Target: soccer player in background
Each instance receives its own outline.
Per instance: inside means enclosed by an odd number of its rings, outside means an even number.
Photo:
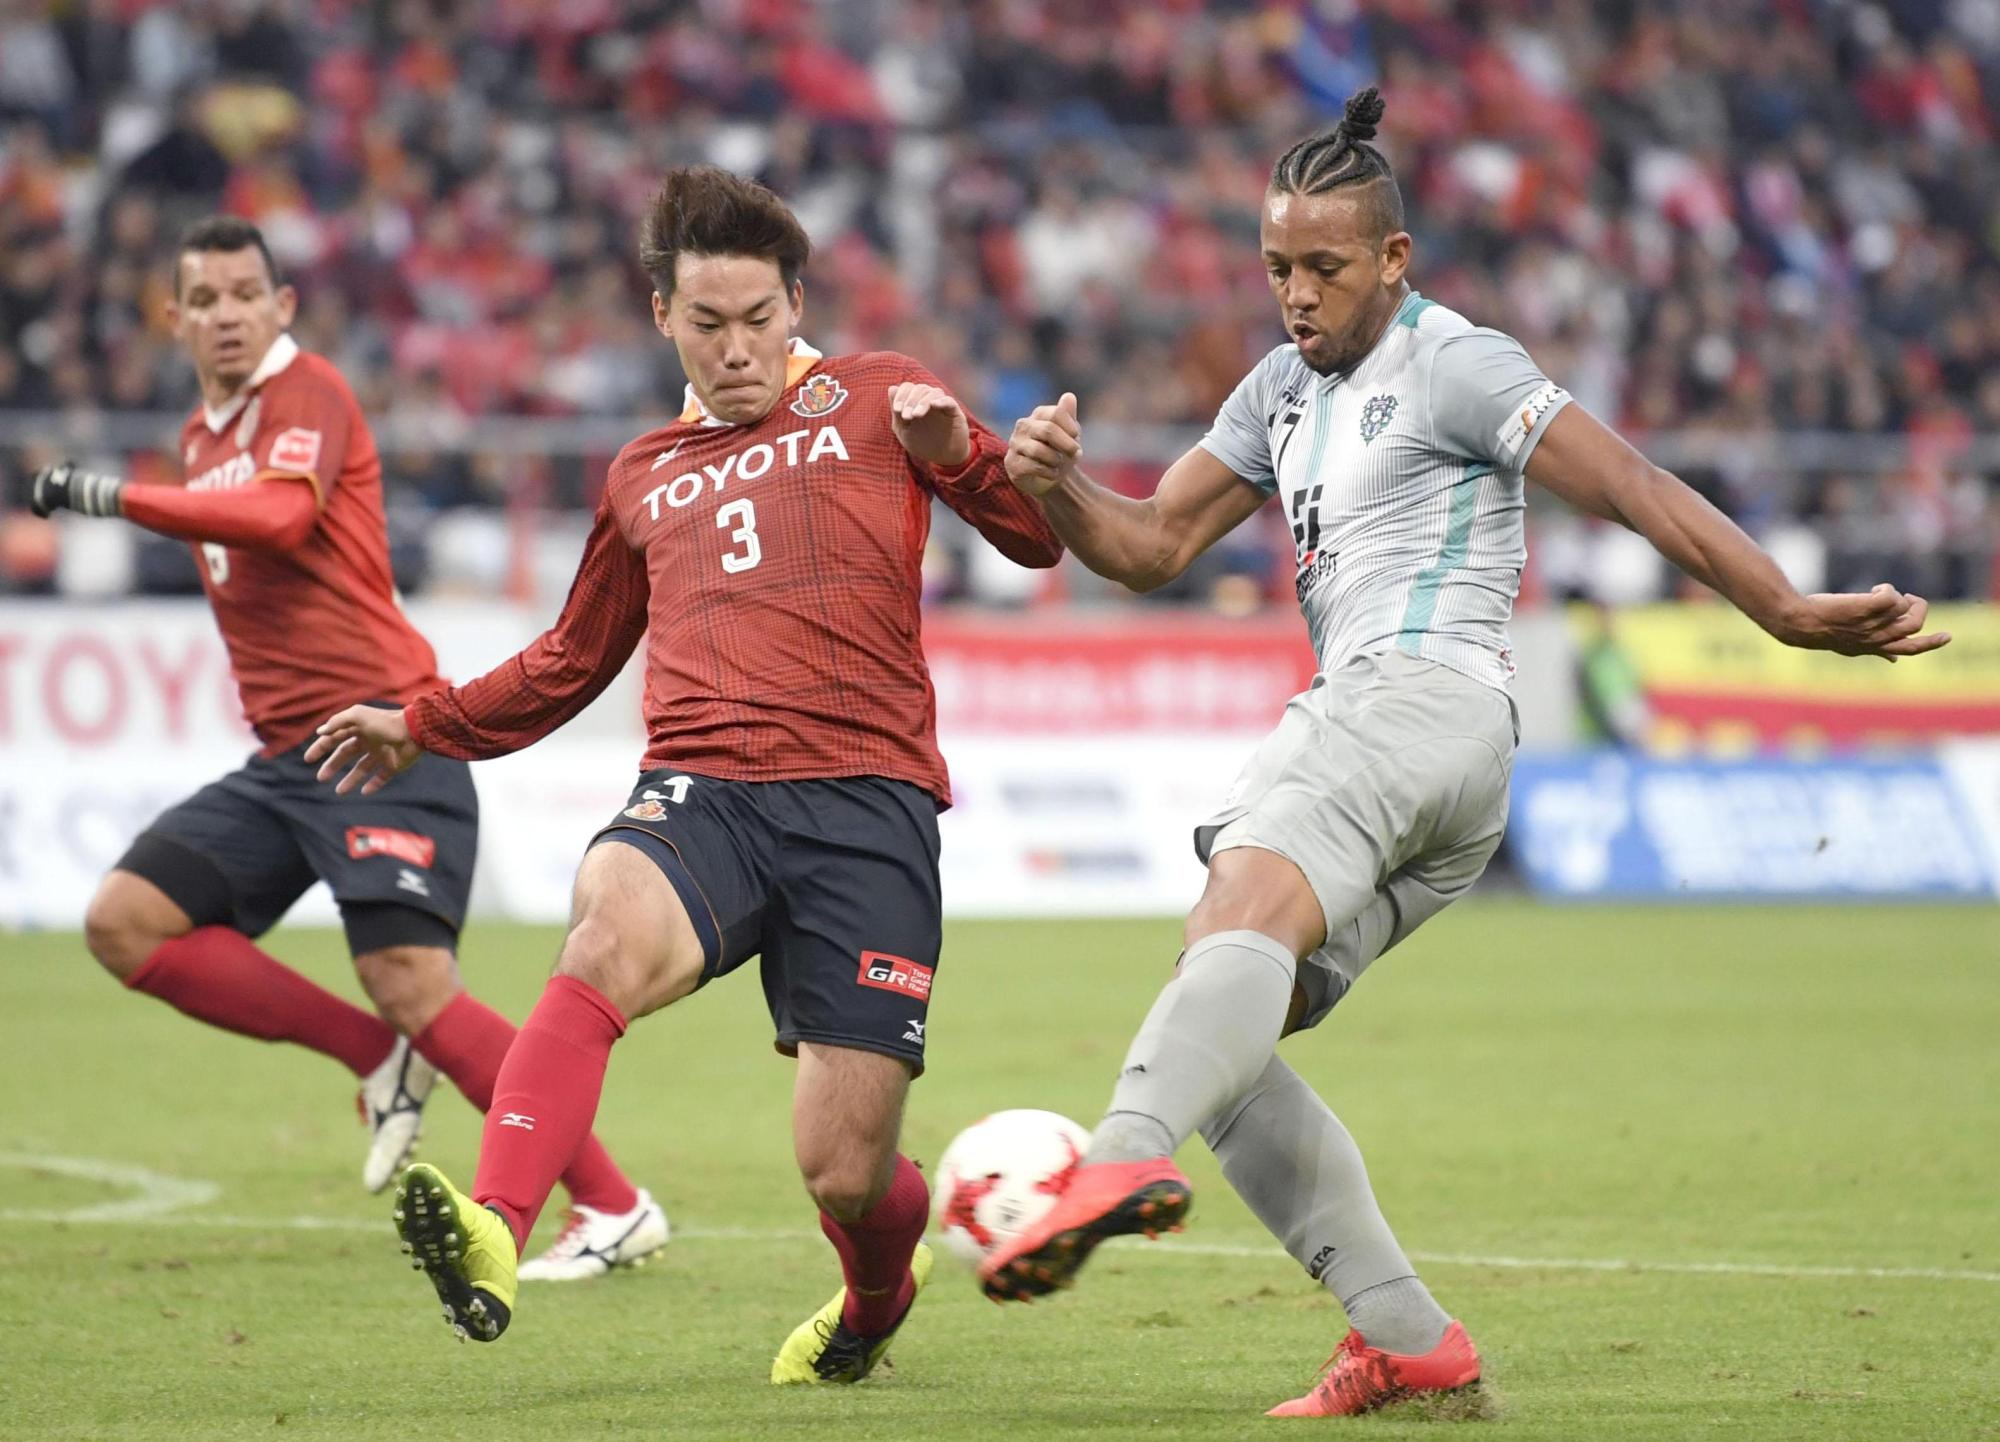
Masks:
[[[793,1118],[795,1156],[845,1285],[783,1344],[770,1372],[773,1383],[858,1382],[881,1359],[928,1274],[926,1181],[896,1147],[907,1086],[924,1065],[927,1008],[941,941],[936,814],[950,799],[920,639],[920,562],[935,494],[1019,564],[1053,566],[1062,549],[1034,504],[1007,481],[1004,442],[972,419],[920,364],[894,352],[825,357],[798,338],[808,239],[787,206],[765,187],[709,166],[670,171],[642,226],[640,260],[654,284],[653,317],[690,379],[680,416],[630,442],[613,462],[574,586],[551,631],[484,677],[394,710],[357,706],[329,719],[308,757],[326,757],[321,775],[370,792],[426,754],[482,759],[525,747],[578,714],[645,640],[647,749],[630,801],[585,850],[557,971],[505,1061],[469,1196],[428,1165],[411,1167],[398,1187],[397,1227],[463,1335],[491,1341],[510,1323],[517,1249],[596,1108],[609,1053],[629,1023],[757,957],[779,1052],[797,1057]]]
[[[1896,659],[1943,646],[1948,636],[1921,633],[1927,603],[1885,585],[1861,595],[1801,595],[1735,524],[1584,411],[1506,335],[1476,326],[1409,288],[1411,244],[1391,167],[1370,143],[1384,107],[1372,87],[1350,100],[1341,125],[1294,145],[1275,165],[1260,222],[1263,260],[1291,340],[1265,357],[1226,402],[1208,436],[1170,468],[1149,500],[1126,500],[1086,478],[1074,396],[1039,408],[1015,427],[1006,466],[1085,565],[1138,591],[1162,584],[1275,495],[1287,509],[1296,543],[1297,589],[1321,671],[1247,763],[1221,810],[1194,833],[1209,880],[1185,927],[1186,950],[1131,1046],[1107,1111],[1073,1184],[1044,1220],[989,1256],[981,1274],[990,1297],[1021,1300],[1068,1284],[1103,1237],[1177,1226],[1191,1199],[1171,1154],[1198,1129],[1245,1201],[1311,1276],[1337,1294],[1352,1324],[1317,1385],[1273,1415],[1341,1415],[1479,1379],[1475,1347],[1423,1286],[1382,1217],[1355,1142],[1323,1101],[1274,1052],[1282,1035],[1320,1023],[1371,962],[1472,886],[1501,840],[1518,729],[1508,687],[1513,669],[1505,632],[1524,560],[1524,476],[1588,513],[1629,526],[1787,645]]]
[[[440,686],[433,650],[403,614],[391,579],[377,448],[350,389],[330,362],[302,350],[287,332],[297,305],[257,228],[242,219],[216,216],[191,226],[178,245],[171,321],[194,366],[202,399],[180,435],[185,484],[138,484],[57,463],[33,478],[33,509],[122,518],[192,545],[260,751],[243,766],[156,817],[102,881],[84,920],[89,950],[120,981],[224,1030],[319,1051],[353,1070],[372,1135],[362,1179],[379,1192],[409,1157],[438,1070],[484,1111],[515,1028],[463,989],[454,957],[474,866],[479,815],[468,766],[430,757],[392,798],[342,797],[317,784],[302,751],[328,710],[363,699],[405,700]],[[565,1162],[573,1216],[535,1272],[556,1279],[593,1275],[658,1250],[669,1238],[665,1215],[591,1137]],[[326,880],[338,904],[356,972],[379,1017],[328,993],[254,944],[316,880]]]

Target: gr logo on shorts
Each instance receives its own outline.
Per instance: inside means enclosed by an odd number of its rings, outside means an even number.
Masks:
[[[922,1001],[928,1001],[933,979],[933,967],[901,957],[874,951],[864,951],[861,955],[857,982],[862,985],[905,994]]]

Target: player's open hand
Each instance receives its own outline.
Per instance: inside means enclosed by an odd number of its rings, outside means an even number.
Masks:
[[[1065,392],[1056,404],[1039,406],[1015,424],[1004,463],[1009,479],[1017,488],[1032,496],[1043,495],[1057,487],[1074,469],[1081,454],[1081,434],[1075,393]]]
[[[1935,650],[1950,642],[1950,634],[1942,631],[1922,633],[1929,605],[1925,598],[1903,593],[1885,582],[1864,593],[1822,593],[1804,597],[1805,615],[1781,637],[1789,644],[1810,649],[1824,649],[1851,656],[1877,656],[1890,661]]]
[[[307,763],[322,761],[316,779],[329,782],[345,768],[334,789],[344,795],[358,788],[363,795],[373,794],[417,760],[422,749],[411,739],[403,710],[357,705],[341,711],[322,724],[303,758]]]
[[[955,398],[938,386],[906,381],[890,389],[889,400],[892,427],[898,441],[913,458],[941,467],[954,468],[963,465],[973,453],[968,419]]]

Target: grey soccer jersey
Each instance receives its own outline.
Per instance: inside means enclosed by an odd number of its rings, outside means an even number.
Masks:
[[[1298,562],[1297,591],[1321,670],[1330,673],[1355,657],[1393,649],[1437,663],[1504,690],[1514,670],[1505,632],[1525,560],[1523,470],[1549,423],[1571,398],[1542,374],[1517,342],[1411,292],[1374,349],[1346,376],[1318,376],[1288,343],[1267,355],[1227,399],[1201,446],[1265,494],[1280,494],[1292,527]]]

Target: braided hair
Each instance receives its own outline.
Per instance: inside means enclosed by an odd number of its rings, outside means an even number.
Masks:
[[[1285,152],[1274,165],[1269,188],[1272,192],[1314,195],[1350,185],[1367,187],[1378,235],[1385,235],[1403,228],[1404,214],[1400,193],[1389,163],[1372,142],[1386,107],[1376,87],[1370,86],[1347,100],[1342,121],[1329,131],[1302,140]]]

